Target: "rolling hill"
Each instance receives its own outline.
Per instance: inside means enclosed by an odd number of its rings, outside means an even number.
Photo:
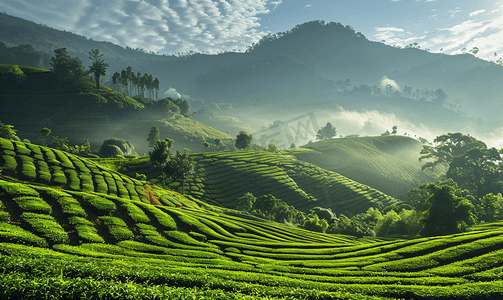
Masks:
[[[227,209],[203,203],[196,197],[186,196],[139,181],[105,167],[98,163],[45,147],[1,139],[0,185],[0,294],[3,299],[75,299],[79,298],[122,299],[196,298],[225,299],[463,299],[499,299],[503,295],[502,260],[503,231],[500,223],[486,224],[463,234],[406,240],[387,240],[317,233],[270,222],[249,219],[229,214]],[[212,162],[225,160],[222,155],[249,165],[253,159],[258,164],[272,163],[287,169],[288,163],[295,164],[291,158],[270,154],[260,158],[257,153],[200,154],[206,174],[210,174]]]
[[[189,118],[185,117],[178,112],[170,110],[169,106],[163,107],[157,102],[152,103],[148,102],[144,103],[104,86],[97,91],[92,81],[87,78],[81,78],[77,83],[71,78],[62,79],[55,77],[52,71],[37,68],[13,65],[0,65],[0,88],[4,97],[0,104],[0,119],[3,123],[14,125],[21,137],[34,141],[41,141],[40,129],[44,127],[51,128],[53,136],[68,137],[70,145],[81,144],[88,138],[94,149],[99,148],[105,139],[113,137],[129,141],[134,144],[139,153],[148,153],[149,149],[146,140],[151,127],[155,125],[159,128],[161,138],[168,137],[176,141],[174,148],[181,150],[188,148],[194,151],[203,151],[203,144],[206,139],[218,138],[225,141],[232,139],[229,135]]]
[[[338,139],[331,139],[312,143],[302,146],[306,151],[285,150],[300,160],[314,164],[324,169],[339,173],[358,182],[363,183],[390,195],[397,197],[404,194],[410,189],[415,188],[423,183],[436,181],[439,174],[428,171],[422,171],[421,166],[425,163],[418,161],[423,146],[420,141],[404,136],[382,136],[378,137],[357,137]]]

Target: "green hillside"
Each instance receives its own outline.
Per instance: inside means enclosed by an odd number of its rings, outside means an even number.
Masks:
[[[41,146],[0,139],[0,298],[6,299],[290,299],[498,299],[502,296],[503,242],[503,228],[499,222],[476,227],[466,233],[446,236],[408,240],[388,240],[317,233],[275,223],[239,217],[226,209],[202,203],[209,191],[187,196],[133,179],[112,169],[122,164],[122,168],[141,167],[144,159],[133,159],[134,164],[110,160],[111,169],[93,161]],[[272,170],[266,179],[281,182],[280,169],[285,168],[295,179],[292,170],[309,173],[320,169],[286,155],[242,151],[223,153],[208,153],[195,155],[201,180],[211,189],[219,174],[229,181],[237,176],[237,169],[248,175]],[[217,164],[227,171],[218,173]],[[254,161],[257,166],[254,172],[250,171]]]
[[[148,153],[149,149],[146,138],[152,125],[156,125],[160,129],[161,138],[170,137],[176,141],[174,150],[188,148],[194,151],[204,151],[204,140],[212,140],[216,138],[223,140],[231,140],[229,135],[172,111],[167,107],[158,107],[155,101],[153,105],[145,104],[102,85],[96,90],[94,83],[86,77],[76,82],[71,78],[62,79],[55,76],[51,71],[30,67],[0,64],[0,88],[5,96],[0,103],[0,119],[3,123],[14,125],[18,131],[18,135],[33,142],[42,143],[42,137],[39,132],[41,128],[46,127],[51,128],[53,136],[68,137],[71,145],[81,145],[87,138],[94,148],[99,148],[105,139],[114,137],[132,142],[138,153]]]
[[[422,171],[421,167],[424,162],[419,162],[420,152],[423,145],[418,141],[409,137],[401,136],[377,136],[375,137],[360,137],[337,139],[331,139],[303,145],[304,151],[286,150],[300,160],[314,164],[322,168],[339,173],[358,182],[368,185],[385,193],[396,197],[405,193],[410,189],[415,188],[422,183],[436,181],[437,174],[430,171]]]
[[[347,178],[334,172],[328,171],[314,165],[300,161],[290,155],[285,155],[261,151],[234,151],[232,152],[214,152],[191,155],[196,164],[195,173],[187,179],[185,190],[187,194],[212,204],[229,208],[236,208],[238,198],[249,192],[257,196],[270,194],[301,211],[307,212],[312,208],[317,206],[331,208],[333,212],[348,214],[364,213],[369,207],[383,208],[399,201],[375,189]],[[140,158],[123,165],[121,171],[128,175],[133,176],[137,173],[145,174],[152,182],[160,181],[160,174],[151,164],[148,158]],[[168,186],[174,188],[180,187],[180,182],[168,182]]]

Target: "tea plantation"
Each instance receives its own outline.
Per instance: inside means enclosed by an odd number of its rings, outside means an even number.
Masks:
[[[395,199],[335,174],[295,160],[291,157],[259,152],[210,153],[193,155],[197,162],[198,176],[188,180],[187,196],[133,178],[86,159],[45,147],[0,139],[0,299],[503,299],[503,223],[484,224],[462,234],[409,240],[357,239],[353,237],[318,233],[238,215],[229,210],[232,196],[241,192],[237,187],[247,184],[248,188],[267,189],[269,180],[284,194],[283,200],[309,203],[323,201],[323,189],[317,194],[316,180],[309,181],[312,172],[320,172],[321,180],[328,180],[328,194],[333,195],[344,189],[352,192],[347,194],[363,203],[374,203],[376,193],[389,200],[379,202],[386,206]],[[145,159],[135,159],[121,165],[127,172],[148,169]],[[240,173],[251,182],[238,182]],[[157,177],[153,171],[147,173],[151,179]],[[367,200],[358,200],[358,194]]]

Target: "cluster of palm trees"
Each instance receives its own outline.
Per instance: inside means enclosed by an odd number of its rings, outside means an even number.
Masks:
[[[122,69],[121,73],[115,72],[112,76],[112,83],[115,85],[116,89],[131,97],[138,95],[145,97],[145,90],[147,93],[147,98],[152,99],[154,95],[154,89],[155,91],[155,97],[156,101],[159,88],[159,81],[157,77],[154,79],[152,75],[148,74],[144,74],[142,75],[140,71],[136,74],[132,71],[132,67],[128,66],[126,70]]]

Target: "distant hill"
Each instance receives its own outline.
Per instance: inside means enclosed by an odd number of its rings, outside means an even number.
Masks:
[[[93,149],[99,148],[105,139],[114,137],[130,141],[140,154],[148,153],[149,149],[146,139],[151,127],[155,125],[159,127],[161,139],[168,137],[175,141],[173,150],[181,150],[188,148],[194,151],[203,151],[203,141],[218,138],[222,140],[231,140],[229,135],[174,112],[167,106],[161,107],[162,102],[148,103],[144,104],[130,97],[126,96],[102,85],[97,91],[93,82],[87,78],[82,78],[77,82],[70,78],[62,79],[58,78],[50,71],[36,68],[13,65],[0,65],[0,88],[4,97],[0,104],[0,119],[3,123],[14,125],[22,139],[27,139],[41,142],[40,128],[47,127],[52,130],[51,136],[69,137],[71,145],[81,145],[87,138],[91,143]]]
[[[419,141],[406,136],[379,136],[377,137],[359,137],[330,139],[301,146],[309,151],[291,151],[294,156],[300,160],[308,162],[330,171],[336,172],[354,180],[363,183],[390,195],[397,197],[404,194],[410,189],[415,188],[422,183],[435,182],[438,175],[430,171],[421,171],[423,163],[419,162],[420,152],[423,147]]]
[[[67,32],[60,31],[4,14],[0,14],[0,26],[8,30],[0,30],[0,39],[10,45],[33,44],[37,50],[53,55],[54,48],[67,47],[71,55],[79,57],[89,66],[88,51],[98,48],[109,65],[108,76],[131,65],[134,70],[149,73],[159,78],[161,93],[171,87],[193,98],[203,99],[207,102],[232,102],[235,109],[252,106],[259,107],[268,103],[300,107],[307,102],[322,101],[334,101],[346,108],[363,109],[370,103],[381,110],[395,113],[403,119],[408,119],[410,112],[416,113],[415,119],[428,126],[453,130],[468,122],[481,131],[493,129],[503,125],[500,116],[502,112],[495,101],[503,96],[503,90],[499,84],[503,79],[503,68],[493,63],[476,58],[470,54],[456,55],[433,54],[421,49],[413,48],[401,49],[370,41],[352,28],[338,23],[327,23],[316,21],[300,24],[291,30],[265,37],[245,53],[222,53],[217,55],[187,54],[180,57],[148,54],[104,42],[98,42]],[[448,104],[442,118],[430,116],[432,110],[418,111],[416,107],[430,104],[403,97],[355,97],[339,90],[333,85],[339,80],[350,79],[350,88],[364,84],[370,85],[379,84],[384,75],[395,80],[402,88],[406,85],[420,91],[426,89],[433,91],[440,88],[446,92]]]

